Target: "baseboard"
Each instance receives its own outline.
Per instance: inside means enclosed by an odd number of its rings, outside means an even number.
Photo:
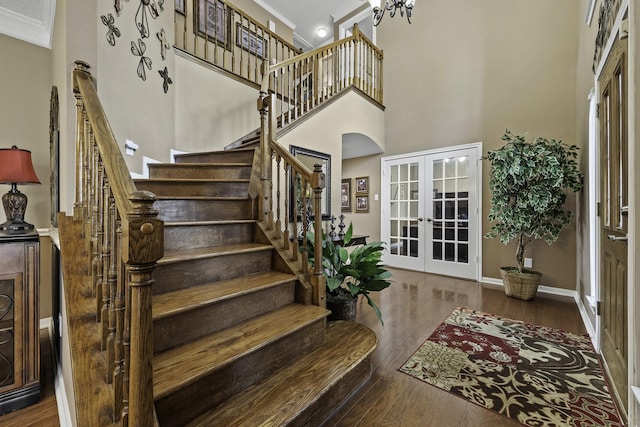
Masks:
[[[578,294],[575,299],[581,316],[586,329],[590,337],[595,350],[599,353],[599,347],[597,341],[597,335],[591,320],[588,315],[587,308],[583,303]]]
[[[575,299],[579,296],[575,290],[571,290],[541,285],[538,288],[538,292],[547,294],[567,297]],[[481,277],[481,283],[490,284],[499,286],[504,287],[503,283],[501,279],[488,277]]]
[[[57,406],[60,425],[62,427],[72,427],[73,423],[65,390],[66,390],[59,356],[54,345],[55,334],[53,320],[50,316],[50,318],[40,319],[40,329],[47,329],[49,335],[52,353],[54,357],[55,374],[54,375],[54,387]]]

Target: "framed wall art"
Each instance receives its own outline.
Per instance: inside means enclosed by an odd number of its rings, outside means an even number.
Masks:
[[[197,0],[198,7],[194,17],[194,27],[198,34],[206,39],[226,48],[230,49],[231,24],[230,20],[231,16],[226,4],[218,0]]]
[[[236,45],[262,59],[267,58],[267,48],[268,44],[266,39],[260,36],[255,32],[250,30],[246,27],[242,26],[239,22],[236,25]]]
[[[347,179],[342,179],[341,184],[341,212],[352,212],[351,201],[351,178],[345,178]]]
[[[356,203],[355,212],[360,213],[370,212],[369,211],[369,196],[367,195],[356,195]]]
[[[367,195],[369,192],[369,178],[368,176],[366,177],[359,177],[355,178],[356,184],[356,189],[355,191],[356,195]]]

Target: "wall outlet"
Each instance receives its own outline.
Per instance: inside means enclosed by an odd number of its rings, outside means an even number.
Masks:
[[[532,258],[526,258],[525,256],[524,261],[524,267],[527,268],[533,268],[533,262]]]

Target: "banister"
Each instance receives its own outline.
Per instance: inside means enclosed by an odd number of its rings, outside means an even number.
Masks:
[[[107,120],[90,73],[88,64],[82,61],[75,61],[76,67],[73,72],[74,90],[79,92],[82,96],[82,101],[87,112],[87,118],[90,123],[97,144],[105,160],[104,166],[112,186],[117,207],[120,212],[128,212],[130,208],[129,195],[137,190],[114,136],[113,132]]]
[[[76,141],[76,200],[74,204],[74,220],[83,221],[84,236],[89,259],[91,283],[97,302],[96,319],[98,323],[100,347],[105,353],[105,378],[107,384],[111,384],[113,400],[111,410],[114,423],[122,420],[122,425],[153,427],[155,420],[153,394],[153,340],[152,299],[153,270],[164,251],[164,223],[158,217],[158,212],[153,206],[157,196],[147,191],[138,191],[127,167],[98,96],[88,63],[77,61],[73,74],[73,87],[77,110]]]

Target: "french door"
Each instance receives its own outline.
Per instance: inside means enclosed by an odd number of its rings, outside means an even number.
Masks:
[[[383,159],[383,170],[381,236],[387,245],[386,263],[391,266],[477,280],[480,276],[479,259],[479,186],[480,178],[478,161],[481,148],[478,144],[439,151],[424,152],[406,156]]]

